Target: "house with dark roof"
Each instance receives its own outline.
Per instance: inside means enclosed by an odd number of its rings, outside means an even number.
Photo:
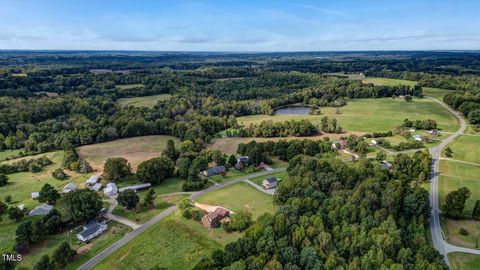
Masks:
[[[83,242],[86,242],[98,236],[107,230],[108,226],[104,223],[99,223],[96,221],[91,221],[89,222],[83,226],[83,230],[77,234],[77,239]]]
[[[221,174],[226,173],[226,169],[225,166],[218,166],[210,168],[209,168],[201,173],[208,177],[209,176]]]
[[[241,157],[237,158],[237,163],[240,163],[241,162],[245,164],[246,166],[249,162],[249,157],[247,156],[239,156]]]
[[[270,189],[276,188],[278,184],[278,181],[276,177],[275,177],[272,176],[265,179],[263,179],[262,184],[263,188],[267,190]]]
[[[47,215],[48,214],[52,211],[53,207],[52,205],[45,204],[41,204],[29,212],[29,216]]]
[[[380,165],[382,169],[389,170],[391,169],[392,165],[392,164],[386,161],[382,161]]]
[[[209,228],[213,228],[218,226],[221,221],[222,220],[230,216],[230,212],[227,210],[221,207],[217,207],[214,211],[207,214],[202,217],[201,221],[204,226]]]
[[[63,193],[68,193],[77,189],[77,187],[75,183],[71,182],[70,183],[66,185],[63,189]]]
[[[101,183],[98,183],[94,184],[94,185],[90,187],[90,189],[96,191],[96,192],[100,191],[101,187],[102,189],[102,185]]]
[[[85,182],[87,186],[91,186],[95,185],[98,181],[99,180],[99,176],[97,175],[93,175]]]

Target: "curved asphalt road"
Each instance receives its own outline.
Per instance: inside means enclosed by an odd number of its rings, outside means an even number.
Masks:
[[[175,205],[168,208],[139,227],[126,235],[118,241],[113,244],[95,256],[78,268],[80,270],[85,270],[93,268],[97,264],[105,258],[126,244],[134,238],[174,212],[178,207]],[[219,185],[214,185],[204,190],[195,193],[190,196],[191,199],[195,199],[201,196],[209,193],[248,179],[250,178],[254,178],[274,173],[286,171],[286,168],[279,168],[269,171],[265,171],[238,178]]]
[[[433,161],[432,164],[432,171],[430,187],[430,204],[432,208],[432,215],[430,219],[430,224],[433,244],[436,250],[444,256],[445,262],[449,265],[448,257],[447,254],[451,252],[462,252],[474,254],[480,254],[480,250],[455,246],[448,243],[443,239],[440,217],[438,183],[438,178],[440,173],[439,168],[439,163],[441,152],[446,145],[462,134],[463,134],[466,128],[466,122],[462,115],[452,109],[447,105],[434,98],[426,97],[438,103],[444,107],[460,121],[460,128],[455,132],[445,139],[437,146],[429,149]]]

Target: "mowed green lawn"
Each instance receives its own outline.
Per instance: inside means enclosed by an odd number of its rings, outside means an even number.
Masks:
[[[171,94],[158,94],[160,95],[155,95],[139,97],[125,98],[121,98],[116,101],[122,106],[147,107],[151,108],[159,102],[157,101],[162,101],[167,100],[171,98]]]
[[[116,87],[120,88],[122,90],[130,89],[139,88],[143,88],[144,86],[144,85],[140,83],[141,84],[130,84],[120,85],[116,85]]]
[[[465,161],[480,164],[480,136],[470,135],[462,135],[458,137],[452,142],[448,145],[453,151],[452,159]],[[441,154],[444,156],[444,153]]]
[[[454,252],[448,254],[449,261],[453,270],[475,270],[480,269],[480,255],[469,254],[465,253]]]
[[[399,98],[394,99],[390,98],[382,98],[378,99],[360,99],[347,101],[347,105],[339,108],[340,114],[336,114],[336,108],[328,107],[322,109],[322,115],[257,115],[241,117],[236,119],[245,126],[252,124],[259,124],[265,120],[272,120],[276,122],[281,122],[289,120],[293,120],[308,119],[318,126],[322,117],[327,116],[332,117],[337,119],[339,123],[345,130],[352,131],[372,132],[387,131],[393,129],[394,127],[402,124],[405,118],[413,120],[419,120],[434,119],[438,124],[440,130],[451,132],[456,131],[459,126],[456,119],[444,108],[435,102],[426,98],[420,99],[415,98],[412,102],[407,102]]]
[[[52,172],[61,166],[64,153],[63,151],[57,151],[55,152],[51,152],[39,155],[24,157],[23,158],[6,161],[3,163],[12,163],[22,159],[27,159],[38,158],[42,156],[48,157],[54,164],[44,167],[42,171],[37,173],[25,172],[16,173],[7,175],[9,178],[9,184],[0,188],[0,200],[4,200],[5,195],[11,195],[13,201],[16,205],[23,204],[30,209],[39,204],[38,201],[31,199],[31,192],[38,192],[44,184],[48,183],[58,190],[60,190],[71,181],[76,183],[78,185],[87,179],[90,175],[84,175],[69,171],[65,171],[70,177],[66,180],[58,180],[52,177]]]
[[[226,244],[236,240],[240,237],[240,233],[225,233],[222,228],[210,229],[193,220],[187,220],[182,217],[179,211],[156,224],[151,228],[144,232],[108,257],[93,269],[107,269],[111,270],[122,269],[150,269],[157,266],[161,269],[191,269],[204,257],[210,256],[211,252],[217,249],[222,249]]]
[[[103,166],[107,158],[114,157],[123,157],[128,160],[134,169],[143,161],[160,156],[162,152],[166,147],[167,140],[172,139],[178,147],[179,140],[173,136],[161,135],[153,135],[151,136],[144,136],[121,139],[107,142],[88,145],[77,147],[76,149],[79,156],[87,160],[91,164],[93,168],[100,171],[103,170]]]
[[[18,149],[14,150],[8,150],[0,151],[0,162],[3,161],[17,157],[22,150],[21,149]]]
[[[471,194],[465,205],[464,214],[469,216],[473,209],[476,200],[480,200],[480,166],[477,166],[459,162],[443,160],[440,160],[440,170],[441,174],[439,180],[440,204],[443,205],[445,201],[445,196],[450,192],[456,190],[461,187],[467,187],[471,192]]]
[[[258,190],[246,183],[242,182],[235,184],[197,198],[197,202],[204,204],[221,206],[233,211],[246,210],[252,213],[253,218],[255,219],[264,213],[268,212],[273,213],[277,208],[273,203],[273,196],[269,195]]]

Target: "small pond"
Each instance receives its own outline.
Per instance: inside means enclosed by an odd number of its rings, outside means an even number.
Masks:
[[[278,115],[307,115],[310,113],[311,109],[310,107],[304,106],[284,106],[276,109],[275,110],[275,114]]]

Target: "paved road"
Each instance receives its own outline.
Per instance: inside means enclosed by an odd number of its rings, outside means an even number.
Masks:
[[[150,228],[155,224],[173,213],[177,208],[176,204],[168,208],[139,227],[126,235],[118,241],[113,244],[98,254],[77,269],[82,270],[86,270],[91,269],[97,264],[114,252],[145,231]],[[242,181],[251,178],[253,178],[271,174],[274,173],[286,171],[286,168],[278,168],[271,171],[264,171],[243,177],[218,185],[211,186],[204,190],[195,193],[190,196],[191,199],[195,199],[201,196],[220,189]]]
[[[104,217],[108,219],[114,220],[125,225],[130,227],[135,230],[136,228],[137,230],[140,226],[140,225],[126,218],[122,217],[112,214],[113,211],[118,204],[117,200],[116,199],[112,197],[109,201],[110,203],[109,209],[108,209],[107,213],[104,214]]]
[[[438,103],[444,107],[458,119],[461,127],[455,132],[445,139],[437,146],[429,149],[433,161],[432,168],[432,173],[430,187],[430,204],[432,208],[432,216],[430,219],[430,223],[433,245],[445,258],[447,265],[449,265],[448,257],[447,254],[451,252],[462,252],[474,254],[480,254],[480,250],[460,247],[449,244],[443,238],[440,219],[438,179],[440,173],[439,168],[439,163],[441,152],[447,144],[454,140],[455,138],[464,133],[467,125],[465,120],[461,114],[451,109],[450,107],[434,98],[426,97]]]
[[[250,185],[260,191],[269,195],[274,195],[276,190],[277,189],[269,189],[267,190],[265,189],[261,186],[253,182],[248,179],[242,181]]]

